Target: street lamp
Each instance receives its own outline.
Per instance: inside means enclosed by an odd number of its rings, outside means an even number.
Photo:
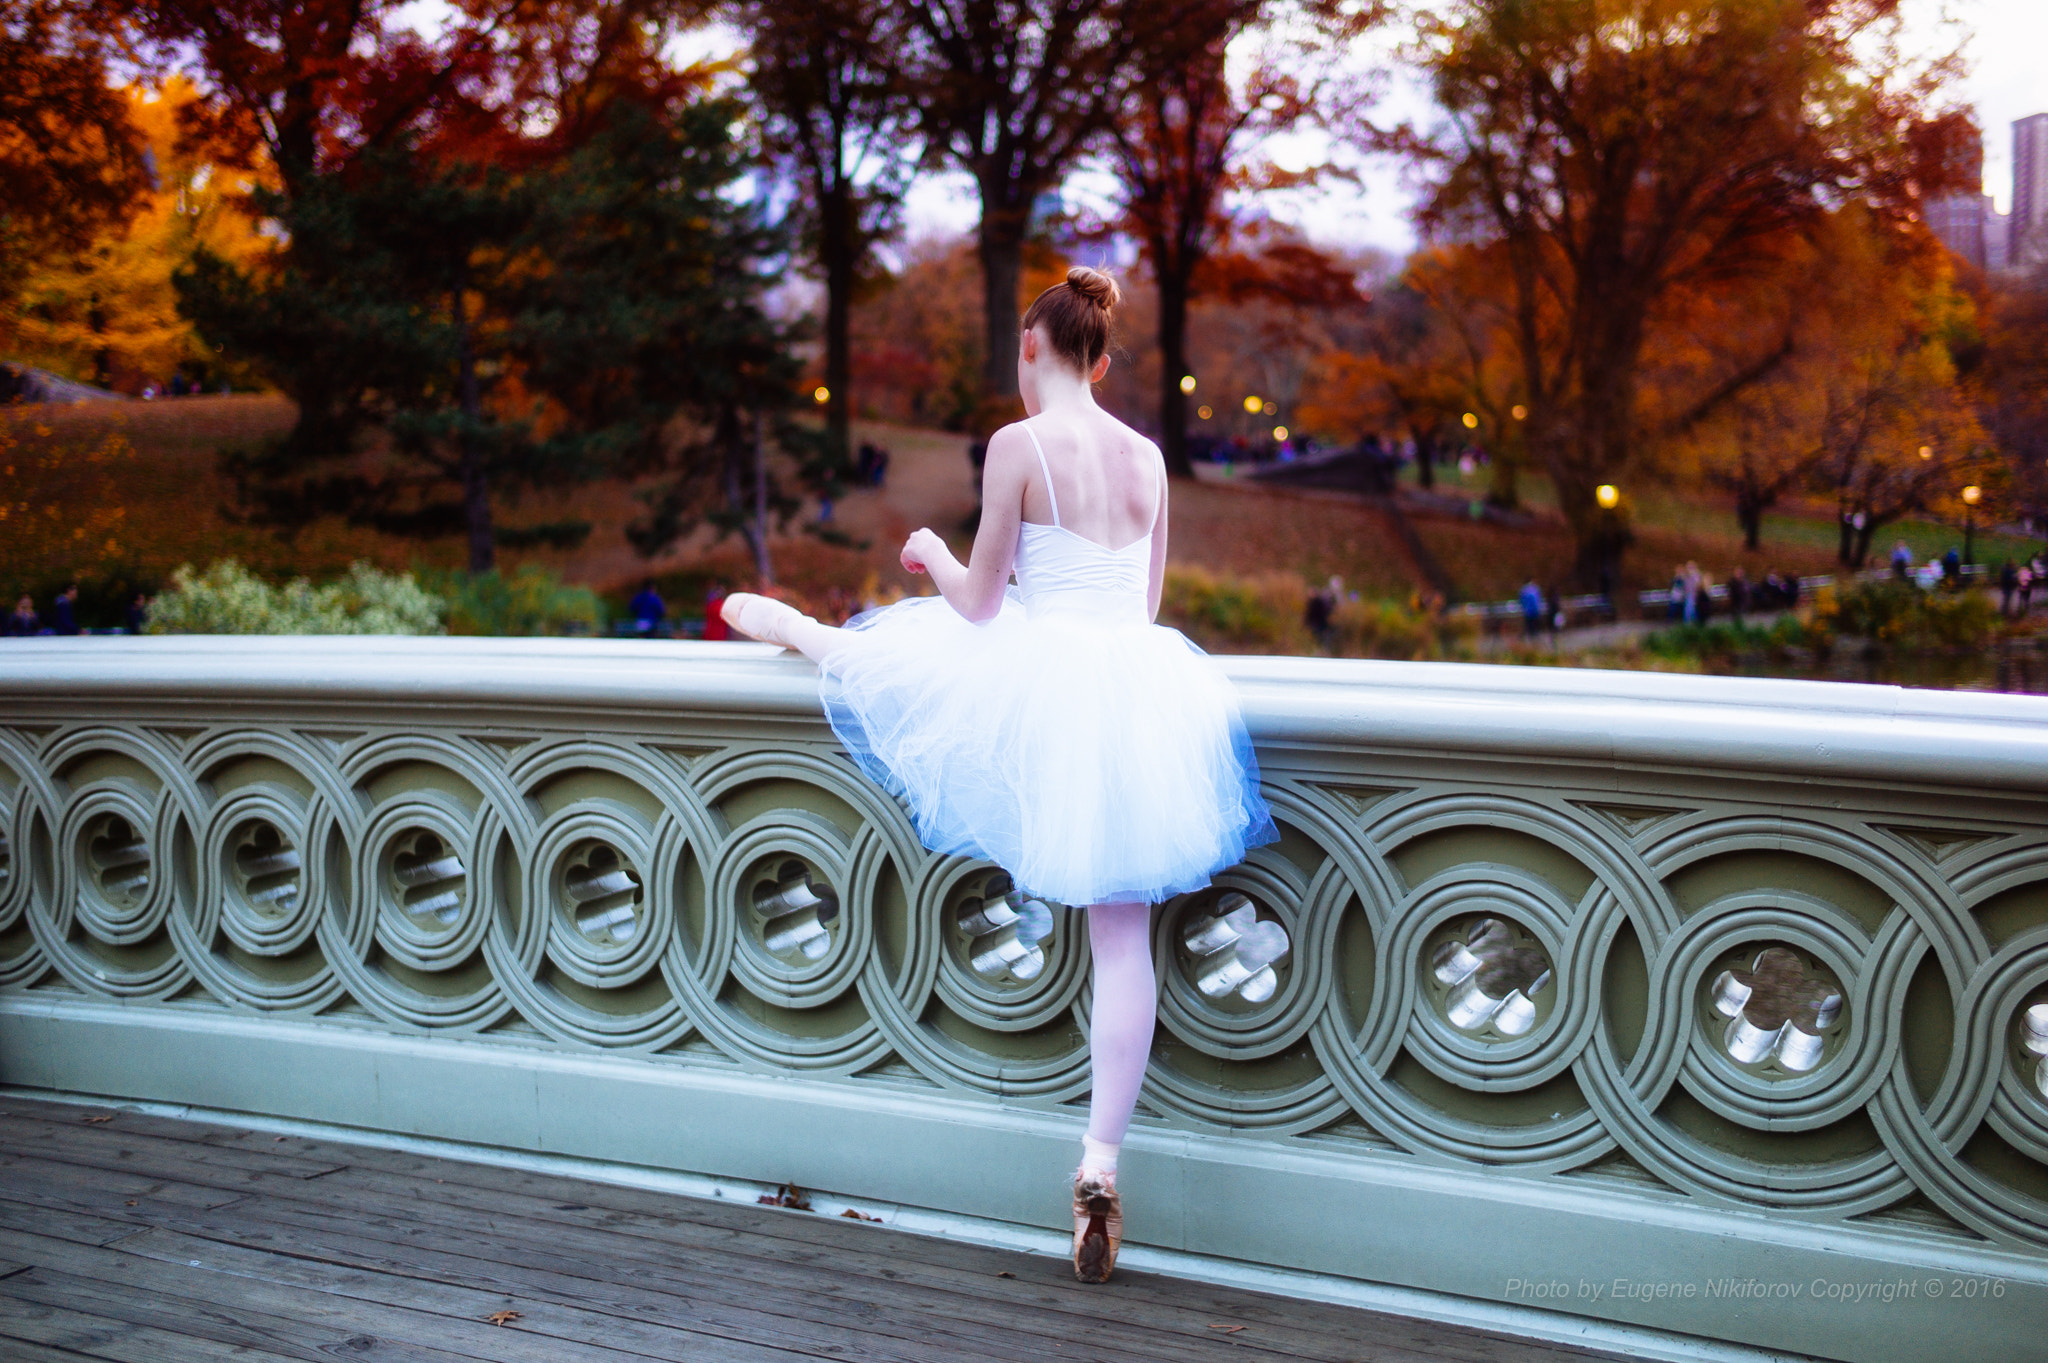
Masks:
[[[1462,424],[1469,430],[1476,430],[1479,424],[1479,419],[1476,414],[1468,411],[1462,415]]]
[[[1596,489],[1595,494],[1598,505],[1603,509],[1612,510],[1618,505],[1620,498],[1618,488],[1612,484],[1601,484]]]
[[[828,403],[830,399],[830,389],[823,385],[818,385],[812,395],[816,403],[822,405]]]
[[[1196,378],[1191,374],[1182,376],[1179,382],[1180,391],[1185,395],[1193,393],[1197,386]]]
[[[1243,408],[1249,414],[1257,414],[1261,412],[1265,401],[1257,395],[1248,395],[1243,402]]]
[[[1973,565],[1974,512],[1981,499],[1982,491],[1978,485],[1969,485],[1962,489],[1961,496],[1966,506],[1966,531],[1963,561],[1965,567]]]

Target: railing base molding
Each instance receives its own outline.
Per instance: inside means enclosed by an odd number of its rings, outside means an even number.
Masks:
[[[1139,1129],[1126,1144],[1122,1180],[1132,1207],[1131,1266],[1652,1357],[1754,1359],[1765,1349],[1852,1360],[2007,1360],[2034,1355],[2048,1310],[2048,1264],[1959,1237],[1801,1221],[1582,1181],[1474,1175],[1397,1156]],[[23,1091],[171,1105],[252,1123],[291,1123],[374,1144],[429,1142],[435,1151],[705,1195],[788,1181],[839,1195],[903,1228],[1061,1253],[1057,1224],[1080,1126],[1066,1113],[974,1103],[886,1084],[804,1079],[472,1039],[404,1035],[174,1006],[126,1006],[18,995],[0,998],[0,1084]]]

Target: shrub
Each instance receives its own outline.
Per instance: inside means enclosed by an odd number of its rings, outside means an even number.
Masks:
[[[1212,651],[1279,654],[1311,654],[1324,651],[1307,627],[1304,616],[1310,588],[1299,576],[1279,571],[1241,577],[1182,566],[1170,566],[1163,585],[1160,617]],[[1424,660],[1469,656],[1478,626],[1466,618],[1440,615],[1415,603],[1363,600],[1340,602],[1332,617],[1328,651],[1339,656]]]
[[[271,634],[442,634],[441,600],[421,588],[411,574],[389,575],[362,561],[354,563],[345,577],[317,588],[304,578],[295,578],[280,589],[255,576],[234,559],[224,559],[197,574],[188,563],[174,571],[172,585],[149,604],[148,633]]]
[[[1824,641],[1842,636],[1864,639],[1879,647],[1900,652],[1952,652],[1981,650],[1991,644],[2000,626],[1996,608],[1987,594],[1975,591],[1929,592],[1909,583],[1888,580],[1823,590],[1817,597],[1813,613],[1813,628]]]
[[[1258,653],[1303,653],[1315,651],[1315,643],[1302,619],[1308,591],[1299,576],[1275,571],[1248,577],[1212,573],[1198,568],[1169,566],[1163,583],[1160,618],[1184,631],[1206,649]]]
[[[495,571],[483,574],[448,571],[422,570],[421,577],[446,603],[447,632],[458,635],[522,636],[596,634],[603,626],[604,614],[599,596],[589,588],[564,584],[553,570],[527,563],[508,576]]]
[[[1746,654],[1764,654],[1778,659],[1787,649],[1814,644],[1813,631],[1796,616],[1784,614],[1768,626],[1740,625],[1725,620],[1706,624],[1683,624],[1651,632],[1642,640],[1642,650],[1651,656],[1668,659],[1730,658]]]

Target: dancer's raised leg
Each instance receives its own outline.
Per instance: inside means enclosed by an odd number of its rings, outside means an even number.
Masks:
[[[1133,1114],[1149,1056],[1157,1014],[1156,978],[1151,947],[1149,904],[1129,902],[1094,905],[1087,910],[1094,967],[1093,1007],[1090,1020],[1091,1091],[1090,1118],[1075,1186],[1074,1266],[1082,1281],[1105,1282],[1113,1266],[1122,1233],[1121,1201],[1114,1184],[1119,1150]]]
[[[730,626],[754,638],[800,651],[815,662],[820,662],[836,647],[844,631],[821,623],[783,602],[753,593],[732,593],[721,604],[721,615]]]

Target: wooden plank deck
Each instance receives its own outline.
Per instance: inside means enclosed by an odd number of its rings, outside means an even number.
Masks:
[[[437,1363],[614,1363],[650,1359],[713,1363],[788,1363],[800,1357],[874,1363],[992,1363],[1053,1358],[1110,1363],[1250,1363],[1294,1359],[1347,1363],[1546,1363],[1609,1356],[1423,1321],[1120,1270],[1108,1287],[1078,1285],[1063,1261],[812,1215],[651,1192],[519,1170],[148,1115],[0,1096],[0,1357],[25,1363],[86,1358],[137,1363],[358,1359]]]

